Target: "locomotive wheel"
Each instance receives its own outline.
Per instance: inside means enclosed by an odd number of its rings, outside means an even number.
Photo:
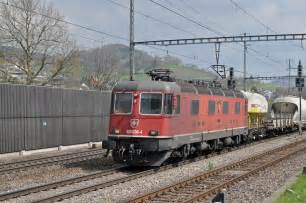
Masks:
[[[186,159],[190,154],[190,145],[188,144],[189,145],[184,145],[182,151],[182,158]]]

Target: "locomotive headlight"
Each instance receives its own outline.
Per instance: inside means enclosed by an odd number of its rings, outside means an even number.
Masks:
[[[158,134],[158,131],[154,130],[150,130],[149,133],[150,136],[158,136],[159,132]]]
[[[116,134],[120,134],[120,130],[118,129],[114,129],[114,133]]]

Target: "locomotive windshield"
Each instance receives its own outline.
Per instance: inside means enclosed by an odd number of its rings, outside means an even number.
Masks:
[[[161,114],[162,108],[162,94],[156,93],[142,93],[141,96],[141,105],[140,110],[141,114]]]
[[[116,93],[115,96],[114,109],[114,113],[125,113],[123,114],[131,113],[132,109],[132,105],[133,97],[132,93]]]

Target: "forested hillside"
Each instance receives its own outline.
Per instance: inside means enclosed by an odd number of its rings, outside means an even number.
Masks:
[[[136,77],[141,79],[146,77],[141,76],[147,71],[156,68],[168,68],[173,70],[177,77],[187,79],[198,78],[207,79],[215,76],[211,73],[194,65],[185,64],[179,59],[175,57],[168,55],[164,57],[153,56],[144,51],[136,50],[135,55],[135,67]],[[109,45],[106,45],[100,48],[80,51],[81,65],[89,71],[93,71],[97,68],[96,59],[95,58],[98,54],[102,63],[106,66],[110,66],[118,71],[122,77],[121,79],[127,78],[129,73],[129,47],[121,44],[113,44]]]

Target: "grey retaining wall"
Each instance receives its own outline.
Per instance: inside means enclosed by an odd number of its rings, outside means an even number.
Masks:
[[[76,144],[101,141],[107,134],[108,122],[109,120],[110,92],[86,91],[54,88],[31,86],[0,84],[0,153],[6,153],[24,150],[29,150]]]

